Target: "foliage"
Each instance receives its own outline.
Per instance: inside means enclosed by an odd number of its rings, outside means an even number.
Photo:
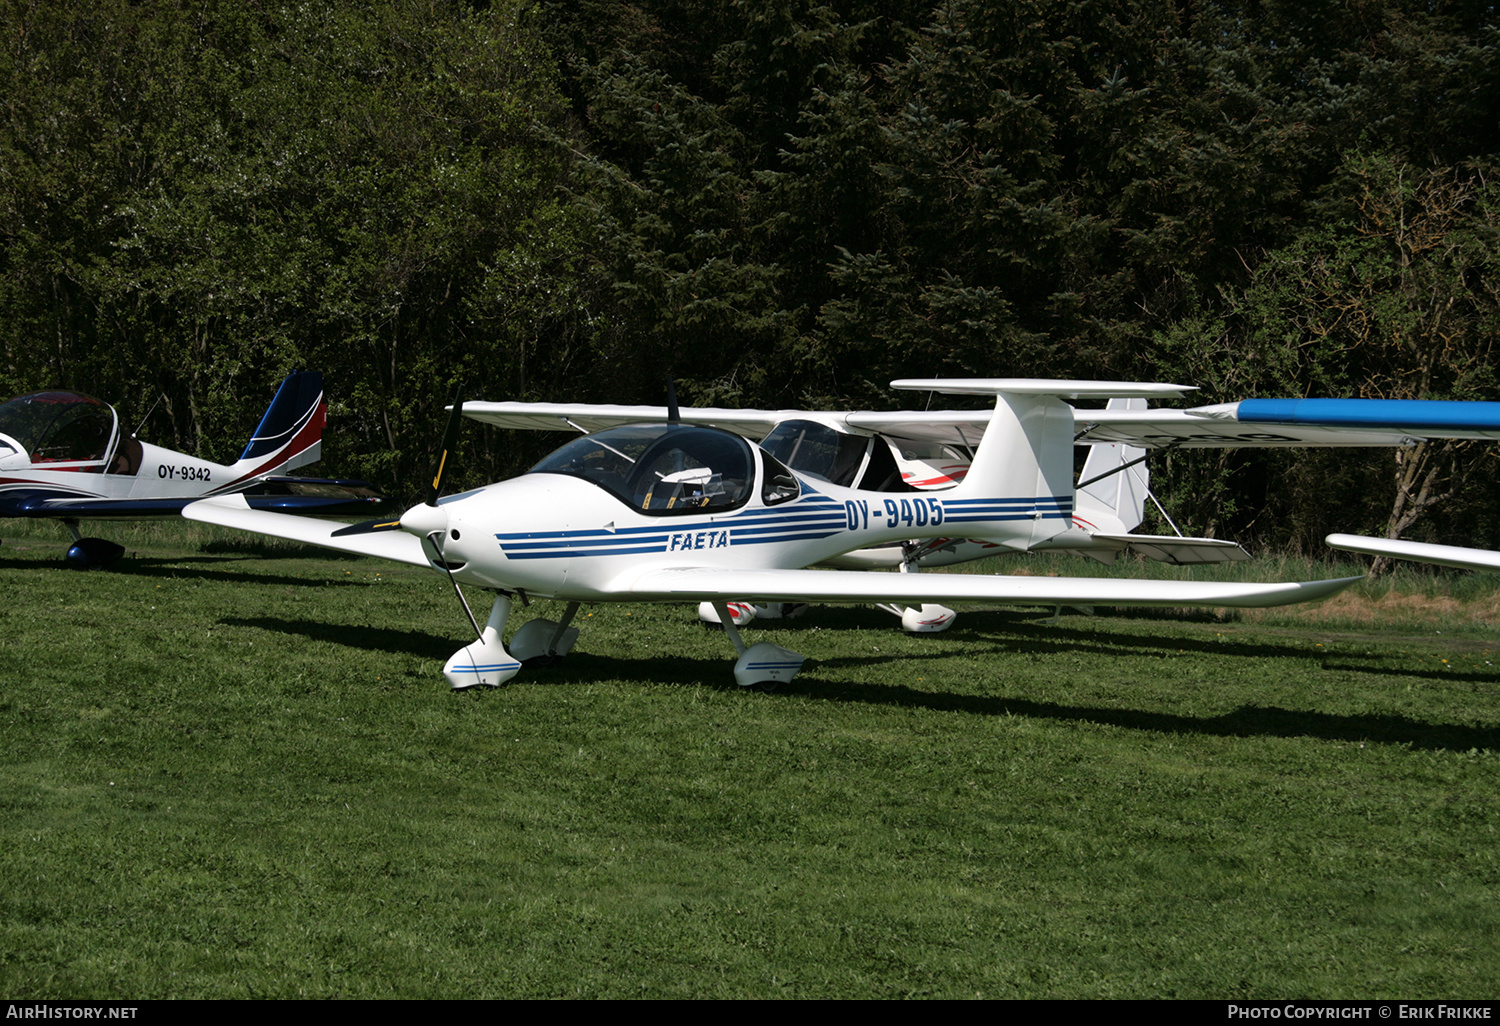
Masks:
[[[2,7],[0,178],[0,381],[15,391],[61,384],[113,399],[154,439],[217,456],[236,449],[276,379],[299,363],[326,371],[334,404],[327,469],[414,491],[448,396],[659,403],[668,373],[689,404],[860,407],[889,406],[889,378],[943,374],[1182,380],[1215,400],[1267,394],[1487,395],[1492,292],[1497,32],[1484,5],[1375,0],[1356,4],[1042,0],[1020,2],[597,0],[575,3],[371,2],[323,10],[288,4],[9,3]],[[1400,489],[1380,464],[1330,467],[1325,456],[1171,456],[1157,481],[1193,531],[1244,535],[1309,549],[1324,528],[1318,509],[1348,509],[1364,529],[1456,527],[1495,540],[1500,509],[1451,484],[1475,473],[1469,454],[1413,454]],[[546,441],[476,430],[458,461],[467,484],[523,468]],[[1314,502],[1318,482],[1336,470],[1346,492]]]
[[[1480,168],[1421,170],[1388,156],[1354,153],[1343,164],[1321,205],[1326,217],[1288,245],[1266,254],[1243,290],[1221,289],[1215,320],[1189,319],[1158,336],[1159,351],[1171,359],[1170,374],[1206,384],[1211,399],[1260,394],[1355,396],[1390,399],[1486,399],[1496,393],[1493,341],[1500,326],[1500,272],[1495,243],[1500,234],[1494,187]],[[1267,459],[1276,468],[1263,499],[1284,526],[1275,541],[1315,552],[1324,534],[1358,524],[1396,538],[1443,501],[1474,489],[1476,479],[1493,471],[1487,447],[1471,443],[1431,443],[1395,452],[1395,474],[1387,451],[1365,457],[1304,453]],[[1468,531],[1450,521],[1445,538],[1469,539]],[[1329,504],[1329,495],[1341,496],[1341,506]]]
[[[159,393],[163,441],[213,455],[240,446],[268,387],[295,365],[325,369],[338,416],[332,438],[350,469],[388,481],[408,480],[427,461],[425,441],[454,382],[520,391],[567,373],[579,292],[591,287],[578,255],[581,210],[559,192],[570,164],[556,138],[566,124],[522,5],[380,5],[345,7],[137,4],[7,6],[5,165],[8,179],[0,212],[7,303],[17,312],[6,326],[11,379],[88,389],[128,403],[140,417]]]

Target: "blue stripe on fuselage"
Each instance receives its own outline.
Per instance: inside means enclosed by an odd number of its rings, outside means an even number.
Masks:
[[[680,521],[669,524],[622,528],[524,532],[494,535],[506,557],[517,560],[636,555],[829,538],[849,529],[844,505],[820,496],[788,507],[755,511],[709,520]],[[952,499],[926,498],[942,504],[942,523],[988,523],[1033,519],[1068,519],[1074,506],[1072,496]]]

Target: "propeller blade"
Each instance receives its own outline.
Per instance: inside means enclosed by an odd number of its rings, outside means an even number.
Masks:
[[[456,391],[449,420],[444,435],[442,448],[433,480],[424,501],[426,505],[435,505],[441,492],[441,485],[449,455],[456,445],[462,416],[462,401],[461,397],[462,385]]]
[[[668,424],[681,424],[680,412],[676,395],[674,379],[669,375],[666,381],[668,410]]]
[[[371,520],[349,525],[333,532],[331,537],[339,537],[400,529],[401,525],[399,517],[395,519],[387,518],[378,520]]]
[[[456,445],[462,416],[461,384],[456,391],[433,479],[422,504],[409,508],[393,525],[425,540],[437,554],[437,564],[445,573],[474,631],[479,644],[484,644],[484,636],[454,575],[452,566],[445,557],[445,540],[448,528],[448,512],[437,505],[448,460]],[[357,533],[362,529],[370,531],[388,529],[388,523],[369,522],[352,526],[337,533]]]

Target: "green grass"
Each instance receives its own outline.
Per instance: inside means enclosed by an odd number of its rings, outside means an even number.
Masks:
[[[439,669],[468,631],[444,582],[417,570],[235,539],[211,529],[168,523],[102,528],[132,552],[111,574],[64,569],[64,533],[53,525],[6,525],[0,580],[9,599],[0,649],[0,990],[14,997],[1380,997],[1491,997],[1500,962],[1495,920],[1500,733],[1489,579],[1416,573],[1332,607],[1220,618],[1209,612],[1077,615],[1025,610],[967,611],[945,636],[911,637],[873,609],[820,609],[801,621],[748,628],[809,657],[802,675],[781,694],[742,693],[732,685],[730,645],[684,607],[600,606],[580,613],[576,654],[494,691],[450,693]],[[1327,568],[1255,562],[1226,573],[1243,579],[1321,576]],[[1097,564],[1047,560],[982,568],[1104,574]]]

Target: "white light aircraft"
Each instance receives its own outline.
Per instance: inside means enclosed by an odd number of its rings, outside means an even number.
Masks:
[[[237,463],[222,465],[143,442],[124,432],[115,410],[104,402],[78,393],[59,391],[31,393],[0,403],[0,517],[60,519],[74,537],[67,558],[84,569],[109,566],[124,552],[122,545],[103,539],[82,537],[79,520],[176,516],[188,502],[228,492],[253,491],[247,500],[252,508],[338,515],[365,512],[385,500],[362,482],[282,477],[283,471],[319,460],[326,413],[320,373],[298,371],[284,380]]]
[[[523,662],[565,656],[578,636],[570,624],[581,602],[710,602],[739,654],[734,673],[738,684],[772,686],[792,680],[804,658],[771,642],[746,645],[728,614],[727,602],[896,602],[914,605],[961,601],[1006,605],[1267,606],[1324,599],[1361,578],[1282,584],[1212,583],[807,570],[847,553],[962,536],[1009,551],[1072,547],[1090,539],[1074,525],[1073,452],[1079,414],[1063,398],[1177,398],[1185,389],[1174,385],[1016,379],[895,381],[894,387],[994,397],[994,411],[934,414],[827,414],[858,432],[879,430],[886,417],[899,417],[911,438],[929,437],[922,425],[958,428],[968,441],[963,478],[943,492],[885,491],[869,475],[880,448],[868,446],[858,458],[827,449],[832,467],[845,458],[857,465],[853,476],[792,468],[770,447],[751,444],[732,424],[743,411],[678,410],[672,401],[659,419],[629,407],[561,407],[564,411],[592,410],[595,421],[540,409],[549,404],[455,404],[428,499],[394,521],[338,527],[317,520],[252,509],[239,495],[207,499],[185,507],[185,517],[435,569],[451,580],[492,590],[496,597],[484,628],[470,617],[477,639],[450,657],[443,673],[454,688],[501,684],[516,675]],[[505,421],[519,407],[596,432],[571,441],[520,477],[440,499],[442,470],[462,413],[505,426],[538,426]],[[514,598],[547,597],[568,602],[562,621],[531,620],[506,643],[503,636]]]

